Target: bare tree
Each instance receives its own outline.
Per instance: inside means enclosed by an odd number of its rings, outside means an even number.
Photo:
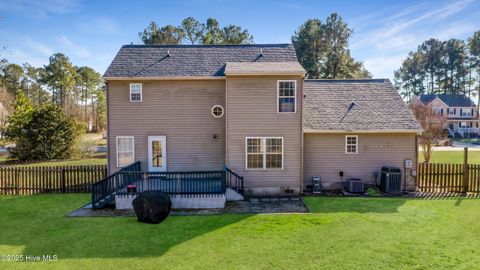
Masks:
[[[416,103],[411,105],[412,110],[416,119],[422,127],[423,131],[419,136],[420,145],[421,145],[423,152],[424,162],[430,162],[433,146],[446,137],[446,133],[445,130],[447,126],[447,119],[442,113],[435,110],[429,105],[425,105],[421,103]]]

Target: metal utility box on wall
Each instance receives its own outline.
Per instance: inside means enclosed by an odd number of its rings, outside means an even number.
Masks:
[[[386,166],[381,168],[381,182],[380,189],[382,192],[389,193],[400,193],[401,191],[402,173],[400,168],[396,167],[388,167]]]
[[[355,193],[363,193],[364,191],[364,184],[362,180],[361,179],[351,178],[352,179],[347,179],[347,183],[346,189],[348,192]]]

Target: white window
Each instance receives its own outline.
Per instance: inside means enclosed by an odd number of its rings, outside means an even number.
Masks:
[[[358,152],[358,136],[356,135],[347,135],[345,138],[345,153],[348,154],[357,154]]]
[[[130,102],[142,102],[142,84],[140,83],[131,83],[130,86]]]
[[[284,112],[295,113],[296,111],[296,81],[294,80],[290,80],[286,81],[277,81],[277,112]]]
[[[212,116],[215,118],[221,118],[224,114],[224,108],[220,105],[216,105],[212,107],[211,112]]]
[[[246,169],[283,169],[283,137],[246,137]]]
[[[133,163],[135,159],[134,154],[134,137],[132,136],[117,136],[116,139],[117,162],[117,167],[123,167],[129,165]]]

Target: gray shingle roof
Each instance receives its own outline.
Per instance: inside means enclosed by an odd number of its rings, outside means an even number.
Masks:
[[[224,73],[228,75],[233,74],[239,75],[252,74],[299,74],[304,75],[306,72],[304,68],[300,64],[298,61],[291,61],[289,62],[227,62]]]
[[[444,102],[447,106],[452,107],[469,107],[476,106],[474,102],[469,98],[465,95],[442,94],[441,94],[432,94],[428,95],[421,95],[419,96],[422,103],[426,105],[433,101],[437,97]]]
[[[287,62],[298,61],[292,44],[255,44],[253,45],[128,45],[122,46],[105,73],[103,77],[159,77],[182,76],[223,76],[226,62]]]
[[[336,130],[341,131],[376,130],[395,131],[406,130],[419,131],[420,127],[407,107],[403,100],[394,88],[388,79],[368,79],[364,80],[305,80],[304,87],[304,130]]]

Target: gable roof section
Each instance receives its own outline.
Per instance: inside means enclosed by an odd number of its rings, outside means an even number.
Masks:
[[[448,106],[451,107],[469,107],[476,106],[474,102],[469,98],[465,95],[442,94],[441,94],[432,94],[428,95],[420,95],[419,97],[421,102],[426,105],[430,103],[437,98],[439,99]]]
[[[227,62],[224,73],[226,75],[300,75],[304,76],[306,72],[304,68],[296,61],[292,62]]]
[[[253,45],[126,45],[121,48],[104,74],[104,78],[133,77],[149,78],[160,77],[215,77],[224,76],[225,64],[229,62],[298,62],[293,45],[289,44],[255,44]]]
[[[364,80],[305,80],[304,87],[304,128],[305,132],[349,132],[353,131],[378,132],[419,132],[421,128],[414,118],[413,115],[388,79],[366,79]]]

